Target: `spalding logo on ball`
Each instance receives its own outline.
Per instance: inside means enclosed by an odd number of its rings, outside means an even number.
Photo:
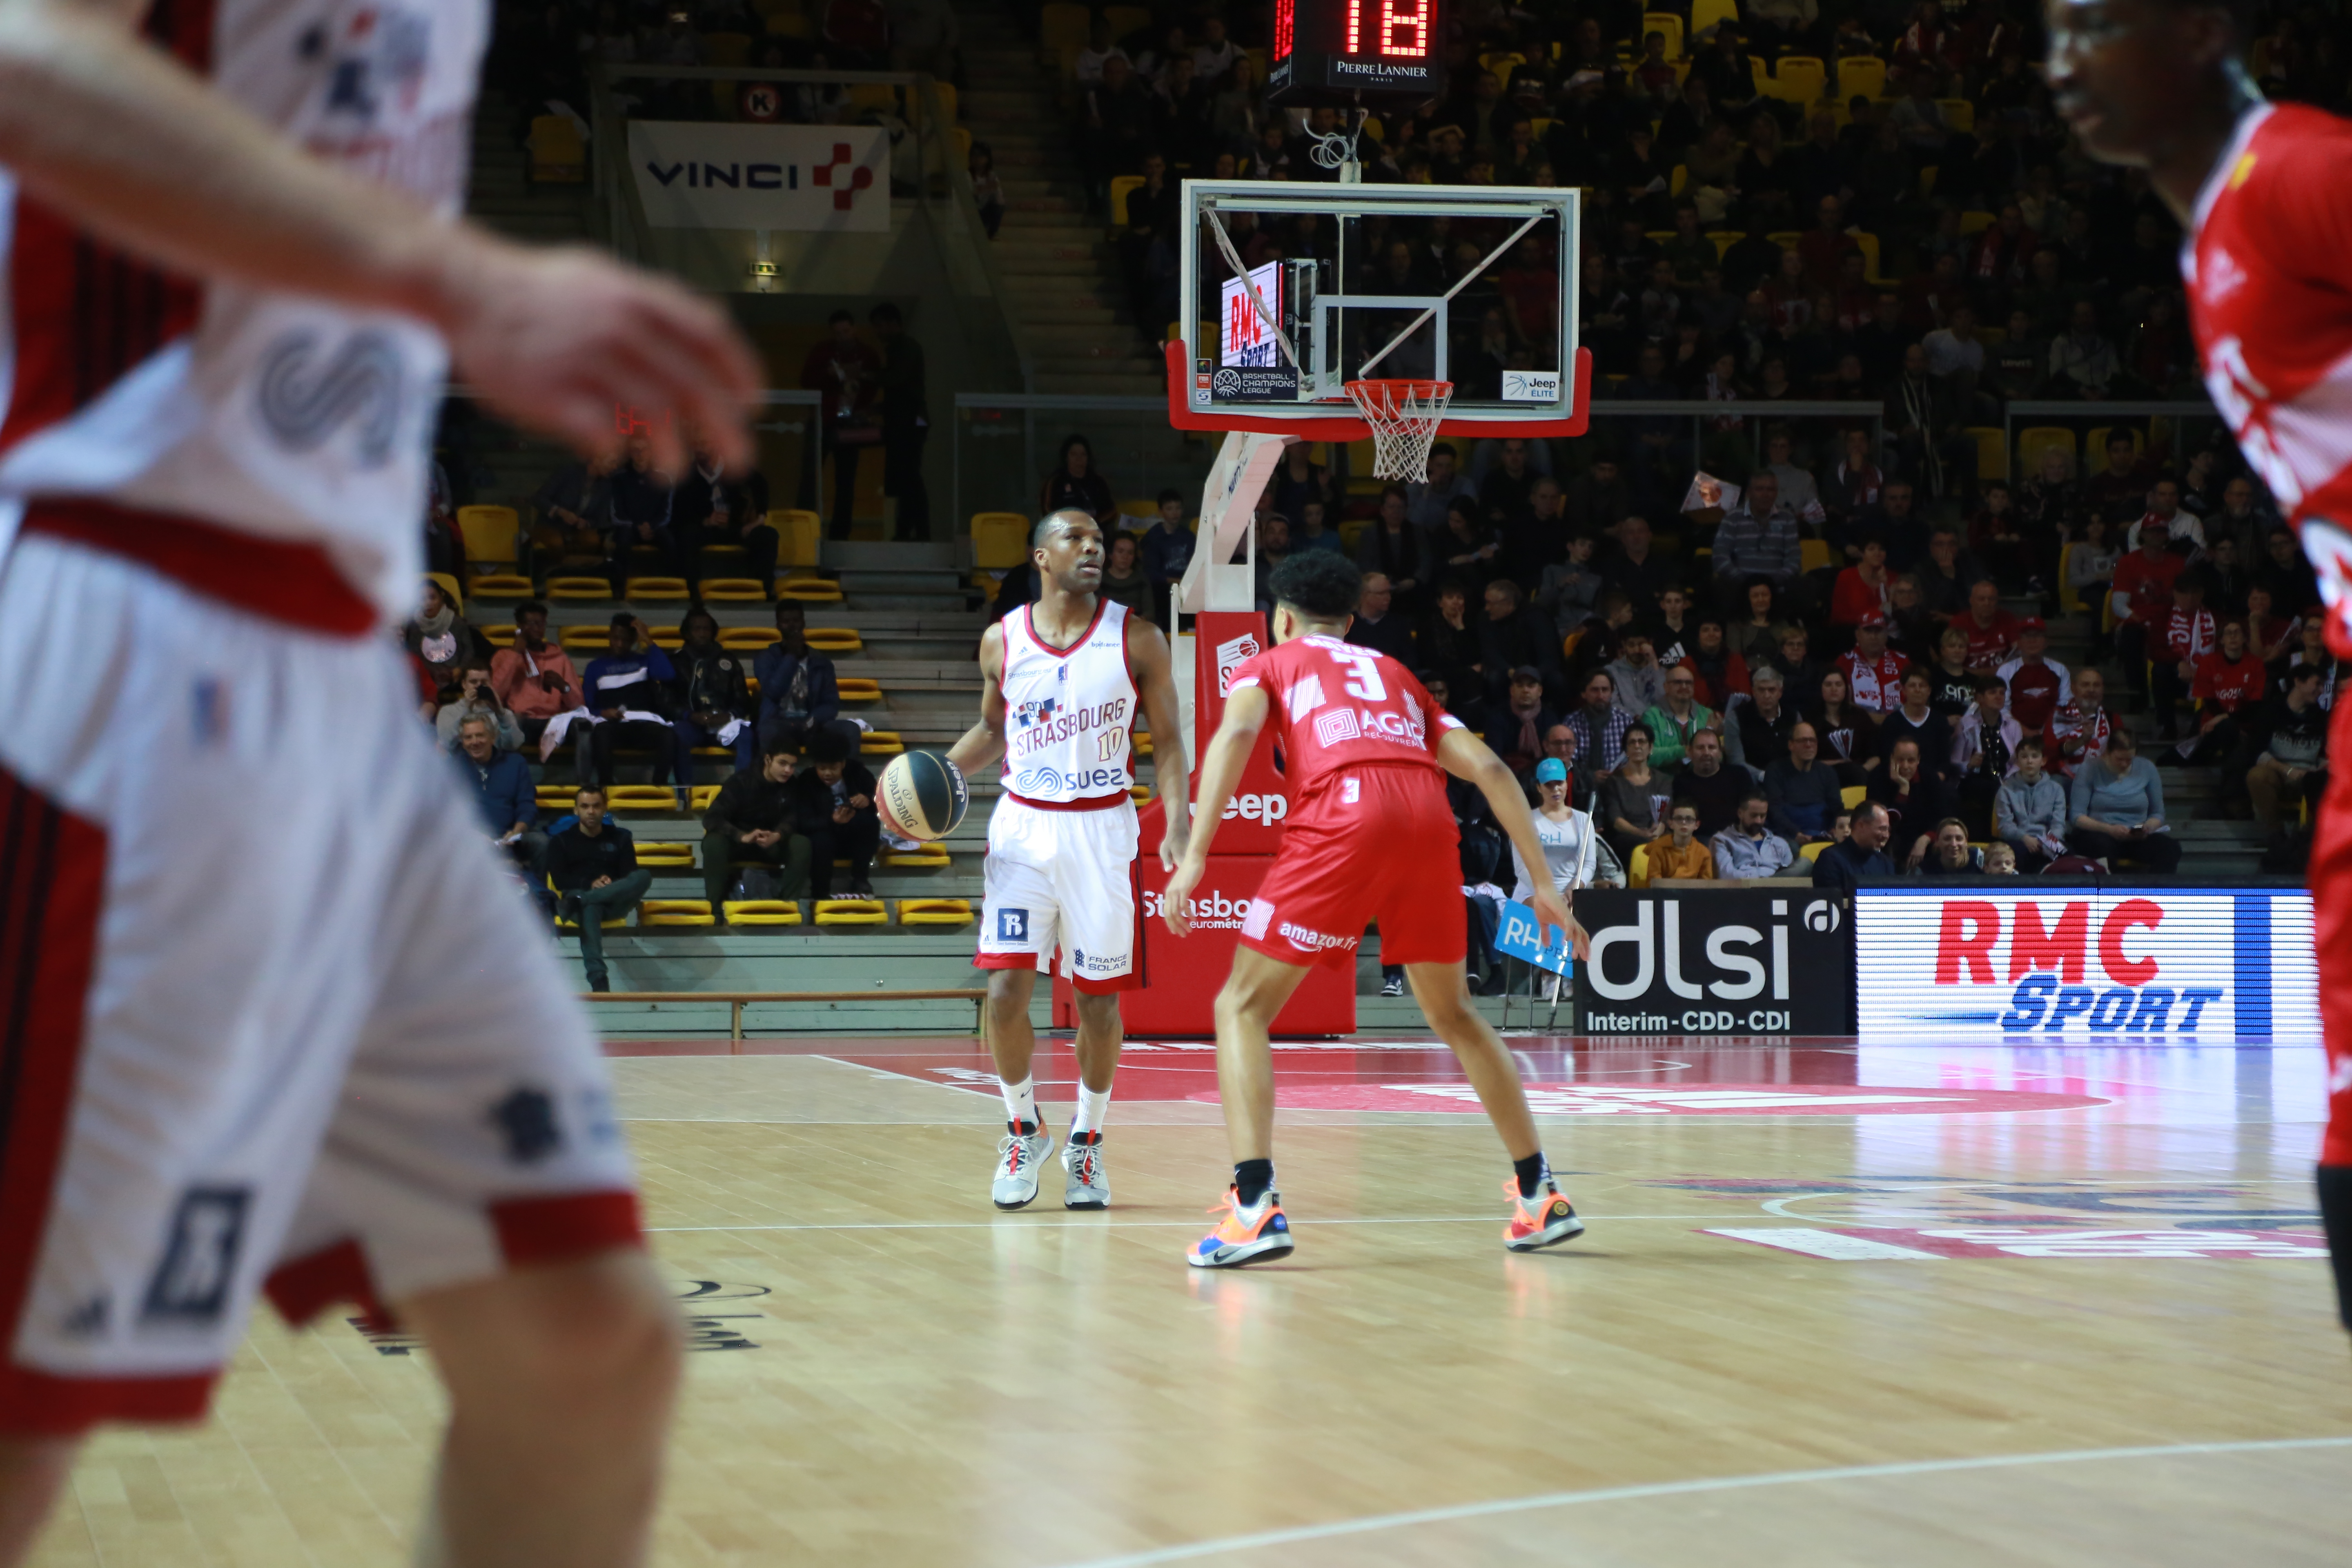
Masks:
[[[877,784],[878,806],[886,826],[905,837],[926,841],[943,839],[961,822],[970,802],[966,782],[960,771],[943,757],[929,752],[908,752],[889,761]]]

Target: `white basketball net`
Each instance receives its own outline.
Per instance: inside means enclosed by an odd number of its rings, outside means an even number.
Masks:
[[[1402,380],[1360,380],[1346,383],[1347,393],[1370,429],[1374,445],[1373,477],[1410,483],[1427,482],[1427,460],[1454,389],[1452,382]]]

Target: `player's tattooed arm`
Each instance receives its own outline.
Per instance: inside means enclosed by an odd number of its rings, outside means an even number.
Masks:
[[[1132,615],[1125,621],[1128,652],[1153,743],[1154,784],[1165,809],[1165,827],[1160,852],[1163,868],[1173,871],[1184,855],[1189,834],[1188,767],[1170,647],[1162,633],[1149,622]]]
[[[1533,878],[1534,885],[1529,902],[1545,931],[1555,926],[1565,931],[1579,961],[1589,958],[1589,938],[1570,912],[1569,902],[1550,883],[1548,859],[1534,824],[1532,814],[1516,777],[1498,756],[1466,728],[1449,728],[1442,734],[1435,758],[1448,773],[1477,786]]]
[[[1002,623],[990,625],[983,636],[980,657],[982,678],[982,713],[979,721],[954,743],[948,754],[948,762],[967,776],[1003,757],[1005,750],[1006,707],[1002,688],[1004,641]]]
[[[1189,899],[1202,875],[1224,809],[1237,787],[1271,709],[1264,688],[1249,684],[1230,693],[1218,732],[1203,751],[1193,827],[1180,863],[1174,867],[1163,895],[1165,921],[1176,936],[1187,935]]]

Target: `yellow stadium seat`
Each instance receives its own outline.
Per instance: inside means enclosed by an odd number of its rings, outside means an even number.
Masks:
[[[736,651],[757,652],[780,640],[780,633],[772,627],[723,627],[719,635],[719,647]]]
[[[712,577],[703,579],[699,585],[699,595],[705,603],[766,603],[768,596],[765,586],[756,578],[743,577]]]
[[[745,546],[734,544],[702,544],[698,547],[696,552],[702,565],[708,567],[716,560],[719,563],[730,564],[748,560],[749,551]]]
[[[856,653],[863,649],[862,637],[855,629],[840,627],[811,627],[805,632],[807,644],[813,649],[831,654]]]
[[[1773,231],[1767,234],[1766,237],[1769,242],[1785,250],[1795,247],[1801,240],[1803,236],[1801,231]]]
[[[1817,57],[1784,56],[1775,64],[1774,74],[1780,96],[1786,101],[1801,105],[1810,105],[1819,100],[1826,91],[1827,75],[1824,62]]]
[[[970,900],[960,899],[913,898],[900,900],[898,908],[898,923],[903,926],[947,926],[966,924],[973,919],[973,912]]]
[[[641,867],[656,868],[691,868],[694,863],[693,845],[678,840],[659,841],[640,841],[635,846],[636,859]]]
[[[1978,477],[1980,482],[1998,479],[2006,483],[2011,478],[2005,431],[1999,427],[1976,426],[1968,428],[1968,434],[1976,440],[1978,447]]]
[[[1123,230],[1129,227],[1129,196],[1131,192],[1139,188],[1146,183],[1142,175],[1131,174],[1113,176],[1109,185],[1109,208],[1113,228]]]
[[[1887,61],[1874,56],[1847,56],[1837,61],[1838,97],[1843,101],[1858,96],[1874,100],[1886,96]]]
[[[1745,231],[1715,230],[1706,232],[1706,237],[1714,243],[1719,261],[1733,246],[1747,237]]]
[[[1047,50],[1086,47],[1088,43],[1091,19],[1088,7],[1083,4],[1048,3],[1039,9],[1040,44]]]
[[[1139,805],[1148,802],[1152,798],[1152,793],[1149,786],[1139,784],[1130,784],[1129,792],[1132,800]]]
[[[638,923],[640,927],[711,927],[716,923],[709,900],[697,899],[646,899],[638,905]]]
[[[881,864],[895,868],[947,868],[952,862],[945,847],[935,844],[928,844],[919,850],[906,851],[886,848],[881,857]]]
[[[804,15],[797,11],[781,10],[772,12],[766,16],[764,24],[766,34],[772,37],[783,37],[796,39],[806,39],[814,36],[814,26]]]
[[[1144,759],[1153,756],[1153,746],[1151,738],[1149,733],[1139,731],[1132,732],[1131,742],[1134,754]]]
[[[814,904],[814,923],[820,927],[883,925],[888,923],[888,914],[884,901],[878,899],[828,899],[816,900]]]
[[[787,581],[777,588],[775,596],[778,600],[807,604],[840,604],[844,596],[837,584],[813,580]]]
[[[567,811],[573,806],[577,786],[567,784],[542,784],[535,786],[535,803],[542,809]]]
[[[848,678],[837,679],[837,695],[843,702],[871,702],[882,700],[883,689],[877,681],[861,678]]]
[[[1774,82],[1766,62],[1761,57],[1750,56],[1749,61],[1751,82],[1759,94],[1767,98],[1777,96]]]
[[[801,912],[795,900],[723,900],[721,908],[730,925],[751,927],[766,926],[797,926],[803,923]]]
[[[669,812],[677,810],[676,791],[669,785],[635,784],[613,784],[607,786],[607,806],[614,811],[656,811]]]
[[[864,756],[893,756],[903,753],[906,749],[901,733],[894,731],[870,730],[864,732],[861,739],[860,753]]]
[[[520,517],[511,506],[475,505],[458,508],[457,520],[469,566],[511,565],[519,560]]]
[[[2062,427],[2030,427],[2020,433],[2018,444],[2020,471],[2029,479],[2041,474],[2043,452],[2053,447],[2066,454],[2070,474],[2079,474],[2081,470],[2076,459],[2075,435],[2072,429]]]
[[[767,514],[766,522],[778,535],[778,565],[815,567],[821,560],[822,523],[816,512],[803,509],[772,509]]]
[[[568,652],[602,652],[609,647],[610,629],[607,625],[597,623],[577,623],[560,627],[558,644]]]
[[[1027,561],[1031,520],[1018,512],[991,511],[973,514],[971,524],[975,565],[987,570],[1004,571],[1016,567]]]
[[[2077,547],[2077,542],[2069,542],[2063,545],[2054,581],[2061,611],[2067,614],[2083,614],[2086,608],[2079,591],[2070,581],[2069,573],[2072,553]]]
[[[1680,59],[1685,52],[1685,32],[1681,17],[1677,14],[1648,12],[1643,15],[1641,26],[1643,36],[1652,31],[1658,31],[1664,36],[1664,54],[1669,60]]]
[[[1848,236],[1861,250],[1865,259],[1865,280],[1874,283],[1885,281],[1880,271],[1881,255],[1880,238],[1876,234],[1859,230],[1848,230]]]
[[[1130,5],[1106,5],[1103,10],[1103,18],[1109,25],[1114,39],[1124,38],[1152,26],[1154,15],[1149,6]]]
[[[1994,214],[1980,209],[1962,211],[1959,220],[1959,231],[1963,237],[1978,234],[1992,226],[1997,220]]]
[[[518,637],[518,629],[511,625],[500,626],[494,625],[477,627],[482,636],[497,649],[513,647]]]
[[[547,114],[532,118],[527,142],[531,181],[551,184],[583,184],[586,175],[586,148],[577,126],[567,115]]]
[[[686,579],[670,576],[638,576],[626,579],[625,597],[634,601],[656,602],[685,602],[690,597]]]
[[[471,594],[474,599],[525,600],[535,596],[530,578],[510,574],[490,574],[475,577],[471,584]]]
[[[1850,811],[1859,806],[1867,795],[1866,786],[1845,786],[1841,792],[1842,805]]]
[[[1512,69],[1526,63],[1525,55],[1516,52],[1486,52],[1479,57],[1481,68],[1496,75],[1500,82],[1507,86]]]
[[[696,784],[689,787],[689,809],[698,815],[708,811],[714,803],[722,786],[716,784]]]
[[[1801,846],[1798,852],[1798,859],[1802,864],[1811,865],[1817,860],[1822,851],[1828,846],[1824,843],[1817,841]]]
[[[673,629],[655,629],[652,634],[653,645],[666,652],[677,652],[684,647],[684,637]]]
[[[1805,538],[1801,540],[1801,569],[1810,573],[1833,564],[1829,542],[1822,539]]]
[[[704,65],[711,67],[743,67],[750,64],[752,40],[749,35],[737,32],[712,32],[700,35],[700,41]]]
[[[1678,163],[1672,167],[1669,182],[1669,196],[1680,196],[1688,184],[1688,172],[1685,164]]]
[[[952,125],[960,117],[959,92],[952,83],[936,80],[931,86],[939,98],[940,110],[946,123]],[[959,160],[958,167],[962,167],[966,160]]]
[[[1647,888],[1650,880],[1648,845],[1635,845],[1631,854],[1627,868],[1630,887],[1636,889]]]
[[[587,601],[608,600],[613,596],[609,582],[605,578],[574,575],[551,577],[548,581],[545,597],[551,601]]]
[[[1947,128],[1956,134],[1972,133],[1974,127],[1973,103],[1967,99],[1941,99],[1936,100],[1941,112]]]

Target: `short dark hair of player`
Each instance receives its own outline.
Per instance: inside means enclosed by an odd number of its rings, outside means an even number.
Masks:
[[[1335,621],[1353,615],[1361,595],[1361,572],[1343,555],[1330,551],[1306,551],[1287,555],[1270,575],[1268,587],[1274,599],[1315,621]]]
[[[1029,541],[1029,548],[1033,551],[1044,547],[1047,542],[1052,527],[1057,520],[1072,514],[1073,509],[1063,509],[1042,516],[1033,527]],[[1076,513],[1083,516],[1087,514]]]
[[[809,732],[804,744],[805,756],[814,764],[821,765],[847,762],[851,749],[848,738],[832,727],[820,727]]]

